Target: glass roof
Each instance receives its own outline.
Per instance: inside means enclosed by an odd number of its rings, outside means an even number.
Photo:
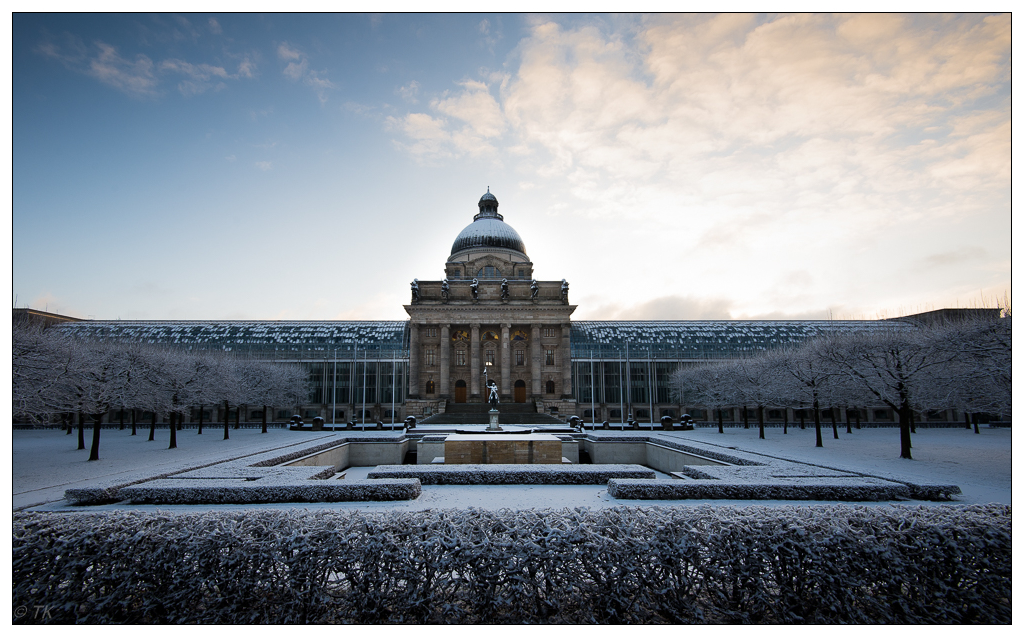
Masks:
[[[285,351],[314,350],[321,351],[362,349],[379,350],[399,350],[407,347],[407,321],[85,321],[64,324],[60,327],[83,338],[102,340],[133,341],[156,344],[170,344],[202,349],[245,350],[281,350]]]
[[[787,345],[797,344],[813,337],[831,332],[867,331],[892,326],[882,321],[722,321],[572,321],[571,326],[572,358],[606,357],[617,358],[623,356],[628,345],[631,356],[643,357],[647,355],[659,358],[706,359],[736,358]]]

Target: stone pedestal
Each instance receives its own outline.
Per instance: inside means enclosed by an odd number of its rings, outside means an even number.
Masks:
[[[546,434],[451,434],[446,437],[444,444],[444,464],[561,464],[563,455],[562,450],[562,441],[554,435]]]
[[[488,431],[501,431],[498,420],[499,416],[499,411],[495,409],[491,409],[488,413],[489,413],[489,422]]]

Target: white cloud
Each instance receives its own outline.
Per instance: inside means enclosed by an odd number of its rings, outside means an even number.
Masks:
[[[497,101],[491,93],[488,84],[472,80],[465,80],[459,83],[462,89],[455,92],[446,91],[430,102],[430,107],[438,116],[422,113],[411,113],[402,118],[390,117],[386,121],[391,129],[401,131],[412,143],[397,143],[419,160],[429,162],[448,157],[494,155],[495,148],[492,141],[500,137],[507,128],[507,122]]]
[[[184,75],[185,79],[179,82],[177,88],[186,97],[202,93],[211,89],[218,90],[226,86],[222,80],[254,77],[255,64],[247,57],[243,58],[236,74],[229,74],[224,67],[205,63],[195,64],[176,58],[166,59],[156,64],[147,56],[138,53],[133,61],[122,57],[114,46],[98,41],[94,44],[98,52],[93,54],[76,39],[69,36],[63,48],[51,41],[44,41],[36,48],[37,52],[60,61],[69,68],[93,77],[104,83],[130,95],[141,97],[155,97],[161,94],[159,88],[160,74],[171,74]]]
[[[327,102],[326,90],[337,88],[334,83],[324,77],[325,71],[310,70],[308,58],[299,50],[290,46],[286,43],[281,43],[277,50],[280,59],[288,62],[282,72],[285,76],[294,81],[301,81],[306,85],[312,88],[322,105]]]
[[[100,53],[89,62],[87,73],[104,83],[131,95],[140,96],[151,96],[156,94],[157,81],[153,72],[153,63],[146,55],[138,54],[133,62],[119,56],[114,47],[98,41],[96,45]]]
[[[268,161],[258,161],[253,164],[262,171],[269,171],[272,167],[272,162]]]
[[[208,26],[212,34],[222,34],[222,29],[219,23],[216,19],[212,17],[208,19]]]

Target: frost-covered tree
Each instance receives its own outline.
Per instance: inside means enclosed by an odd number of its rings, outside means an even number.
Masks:
[[[703,406],[712,410],[717,416],[719,433],[724,433],[722,410],[726,407],[732,405],[732,393],[727,388],[731,381],[726,380],[731,371],[728,366],[721,363],[705,363],[691,367],[681,367],[674,372],[672,378],[672,387],[678,401]]]
[[[899,414],[901,458],[911,459],[911,427],[915,409],[928,408],[921,400],[930,395],[929,384],[934,383],[954,359],[954,353],[939,344],[928,329],[893,321],[882,329],[866,333],[843,334],[827,340],[822,353],[837,372],[879,402],[887,405]]]

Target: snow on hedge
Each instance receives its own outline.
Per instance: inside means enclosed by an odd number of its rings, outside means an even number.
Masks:
[[[625,479],[613,479],[608,481],[608,494],[618,499],[647,500],[704,499],[771,500],[874,501],[906,499],[912,497],[911,491],[906,485],[878,480],[821,478],[812,482],[806,479],[778,479],[769,483],[740,482],[719,480],[707,481],[678,480],[672,481],[652,481]],[[958,487],[951,487],[955,493],[959,493]]]
[[[196,624],[445,623],[506,624],[535,623],[856,623],[1001,624],[1011,622],[1011,512],[1009,506],[902,506],[815,505],[767,507],[670,507],[499,511],[449,510],[367,512],[290,509],[171,514],[165,512],[15,513],[13,526],[12,605],[30,610],[14,623],[192,623]]]
[[[276,482],[270,479],[247,480],[214,479],[210,480],[183,479],[179,480],[160,480],[124,488],[118,495],[134,504],[241,504],[287,502],[336,502],[414,500],[421,494],[420,481],[413,479],[364,480],[313,480],[301,482],[285,479]]]
[[[611,478],[628,478],[653,479],[657,476],[654,471],[640,465],[632,464],[570,465],[537,464],[453,464],[449,465],[380,465],[367,474],[369,479],[386,478],[417,478],[424,485],[484,485],[513,484],[557,484],[561,485],[604,484]]]

